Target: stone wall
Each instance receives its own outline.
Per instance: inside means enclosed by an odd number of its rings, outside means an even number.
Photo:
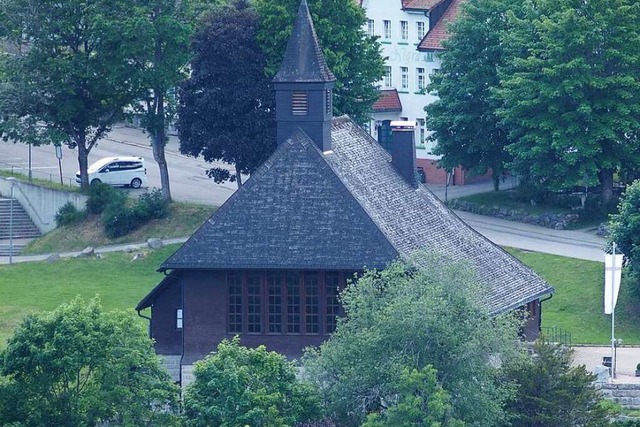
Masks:
[[[602,383],[595,386],[600,389],[600,390],[606,399],[612,400],[627,409],[638,410],[640,409],[640,384],[636,383],[616,384],[618,383]]]
[[[559,230],[566,229],[569,224],[578,220],[580,215],[574,214],[560,214],[546,213],[535,215],[529,213],[521,210],[492,207],[486,206],[464,201],[453,199],[447,203],[451,209],[465,211],[481,215],[490,216],[502,219],[525,223]]]

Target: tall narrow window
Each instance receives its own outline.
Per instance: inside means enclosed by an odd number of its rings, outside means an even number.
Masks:
[[[305,303],[305,333],[319,333],[319,296],[318,275],[314,272],[305,272],[304,277]]]
[[[176,312],[176,329],[183,329],[183,310],[181,309],[177,309]]]
[[[261,318],[262,314],[261,305],[262,300],[261,296],[261,275],[257,273],[252,273],[247,275],[247,310],[248,314],[247,323],[247,331],[250,333],[258,333],[262,332],[261,323]]]
[[[298,116],[307,115],[308,111],[308,95],[306,91],[292,91],[292,114]]]
[[[418,21],[417,23],[416,21],[416,26],[417,40],[420,41],[424,38],[425,32],[425,22]]]
[[[404,41],[408,40],[409,36],[408,35],[408,30],[409,24],[408,26],[408,21],[400,21],[400,35],[402,40]]]
[[[337,323],[337,318],[339,314],[340,306],[338,297],[340,288],[339,275],[338,273],[327,273],[325,277],[326,309],[326,319],[325,323],[326,327],[326,333],[330,334],[335,331]]]
[[[230,333],[242,333],[242,282],[240,276],[236,273],[231,273],[227,276],[228,294],[229,299],[228,304],[229,309],[228,314],[228,328]]]
[[[367,24],[368,34],[370,36],[374,36],[375,34],[375,21],[371,19],[369,19]]]
[[[417,68],[416,70],[417,86],[417,90],[420,91],[424,90],[426,86],[425,73],[425,69],[423,68]]]
[[[392,71],[391,66],[385,66],[385,73],[383,77],[384,81],[384,86],[388,88],[391,87],[392,87]]]
[[[287,333],[297,334],[301,332],[301,303],[300,280],[300,274],[297,272],[287,272],[286,276],[287,294]]]
[[[419,129],[419,140],[420,144],[424,144],[425,142],[425,135],[426,131],[425,124],[425,119],[423,118],[417,118],[417,122]]]
[[[326,114],[331,114],[332,112],[332,92],[330,89],[326,89],[325,92],[325,100],[326,110]]]
[[[400,67],[401,75],[401,88],[406,90],[409,86],[409,71],[408,67]]]
[[[383,20],[383,26],[384,34],[383,32],[384,39],[388,39],[387,40],[391,39],[392,34],[391,31],[391,21],[389,20]]]
[[[277,273],[267,273],[267,280],[268,302],[268,332],[273,333],[282,333],[282,291],[281,274]]]

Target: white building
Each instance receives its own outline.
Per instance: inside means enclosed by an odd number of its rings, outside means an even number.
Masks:
[[[382,96],[374,105],[374,111],[370,125],[370,134],[387,149],[391,140],[390,120],[411,120],[417,122],[415,139],[416,143],[417,165],[428,182],[444,182],[446,174],[433,163],[439,158],[432,153],[435,143],[427,141],[428,132],[425,126],[425,106],[437,99],[436,95],[427,92],[426,87],[433,73],[439,69],[440,61],[438,53],[442,51],[441,41],[446,38],[446,23],[452,21],[458,14],[461,0],[361,0],[360,4],[365,10],[368,20],[366,27],[368,33],[379,37],[386,63],[386,72],[379,84]],[[463,184],[463,180],[459,179],[457,184]]]

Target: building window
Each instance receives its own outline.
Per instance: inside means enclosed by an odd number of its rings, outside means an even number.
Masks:
[[[176,312],[176,329],[183,329],[183,310],[181,309],[177,309]]]
[[[384,32],[383,35],[385,39],[391,39],[391,34],[392,36],[391,29],[391,21],[389,20],[383,20],[383,28]]]
[[[305,332],[314,334],[319,332],[319,296],[318,275],[314,272],[308,272],[304,274],[305,309]]]
[[[426,82],[425,69],[423,68],[417,68],[416,71],[417,85],[417,89],[418,91],[422,91],[424,90],[426,86]]]
[[[282,290],[281,275],[277,273],[267,273],[267,280],[268,304],[268,333],[282,333]]]
[[[327,334],[331,334],[335,331],[337,323],[337,318],[340,313],[339,295],[340,285],[339,277],[338,273],[327,273],[325,277],[326,309],[326,318],[325,325]]]
[[[367,24],[368,34],[368,35],[373,37],[375,34],[375,21],[371,19],[369,19]]]
[[[230,333],[242,333],[242,319],[243,315],[242,300],[242,284],[240,276],[237,274],[230,274],[227,276],[229,305],[228,320],[228,329]]]
[[[425,126],[425,119],[423,118],[417,118],[416,120],[418,125],[419,131],[419,143],[424,146],[425,140],[426,129]]]
[[[297,334],[301,332],[301,303],[300,280],[300,274],[297,272],[289,272],[286,274],[287,294],[287,333]]]
[[[416,26],[417,40],[420,41],[424,38],[425,32],[425,22],[419,22],[421,21],[417,22],[416,21]]]
[[[384,81],[384,87],[388,87],[386,88],[392,87],[392,70],[391,66],[385,66],[385,73],[383,77]]]
[[[428,62],[434,62],[434,56],[433,52],[426,52],[425,55],[425,61]]]
[[[261,279],[260,274],[252,273],[247,275],[247,308],[248,312],[247,325],[249,333],[262,333],[261,323],[262,308]]]
[[[401,38],[403,41],[408,40],[408,21],[400,21],[400,34]]]
[[[406,90],[409,86],[409,71],[408,67],[400,67],[401,75],[401,88]]]
[[[307,115],[308,111],[308,95],[306,91],[292,91],[292,114],[296,116],[300,116]]]
[[[331,114],[332,112],[332,92],[330,89],[326,89],[325,92],[325,100],[326,110],[326,114]]]

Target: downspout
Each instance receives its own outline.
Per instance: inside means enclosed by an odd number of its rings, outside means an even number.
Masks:
[[[539,333],[541,332],[541,328],[542,314],[541,316],[542,310],[542,303],[549,300],[553,297],[553,293],[551,293],[547,298],[540,300],[540,313],[538,321],[538,329]]]

